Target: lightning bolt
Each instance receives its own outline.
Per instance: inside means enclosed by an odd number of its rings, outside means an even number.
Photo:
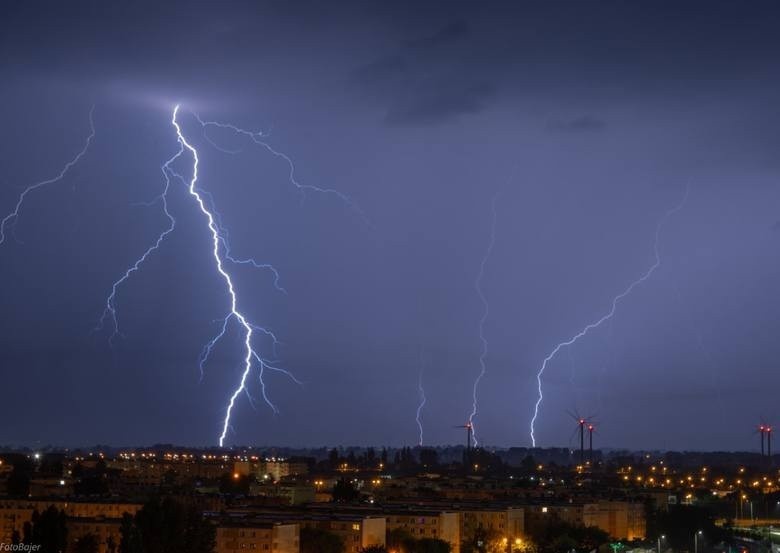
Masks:
[[[484,326],[489,314],[489,304],[482,288],[482,282],[484,275],[486,265],[494,247],[495,241],[497,216],[496,203],[499,195],[497,192],[493,197],[491,203],[491,209],[492,215],[489,240],[487,248],[481,261],[479,270],[474,285],[476,291],[483,306],[483,311],[479,323],[479,339],[481,343],[481,350],[479,358],[480,371],[473,384],[472,399],[473,400],[472,409],[468,422],[472,427],[472,438],[474,447],[478,445],[476,434],[476,428],[474,422],[478,409],[478,388],[481,381],[484,377],[486,373],[486,358],[488,354],[488,341],[484,332]]]
[[[112,286],[105,308],[96,328],[100,330],[110,322],[112,329],[110,343],[121,334],[117,314],[116,300],[119,289],[134,273],[140,270],[147,259],[159,249],[166,238],[176,227],[176,219],[169,210],[169,194],[173,180],[180,181],[205,218],[212,242],[211,254],[218,274],[224,282],[229,299],[229,311],[220,321],[219,332],[205,344],[201,351],[198,361],[202,379],[205,365],[215,346],[227,334],[231,322],[237,323],[243,338],[243,351],[241,376],[228,401],[218,441],[223,447],[230,425],[231,417],[240,394],[245,393],[254,408],[254,401],[248,390],[248,382],[253,366],[257,366],[258,378],[263,400],[275,414],[279,411],[268,395],[264,377],[266,370],[283,374],[299,385],[304,384],[289,371],[279,366],[275,361],[264,358],[253,345],[258,335],[270,340],[275,355],[279,340],[271,330],[253,323],[239,308],[239,301],[230,271],[226,268],[226,264],[241,265],[267,270],[273,274],[275,288],[281,292],[286,292],[279,282],[279,274],[272,265],[258,262],[251,258],[239,258],[232,254],[228,231],[215,207],[213,198],[209,192],[200,188],[198,180],[199,158],[197,150],[185,137],[178,120],[180,108],[177,104],[173,111],[171,123],[175,131],[179,148],[161,167],[164,179],[164,186],[160,195],[144,205],[150,206],[160,203],[168,223],[155,240]],[[187,152],[192,156],[192,176],[188,179],[175,171],[173,164]],[[298,185],[302,192],[309,190],[332,192],[328,190]],[[203,122],[197,118],[203,125],[217,124],[212,122]]]
[[[254,268],[267,270],[271,272],[274,278],[274,287],[286,295],[288,291],[280,285],[280,275],[273,265],[265,263],[260,263],[252,258],[240,259],[232,256],[228,231],[221,221],[221,217],[215,208],[213,198],[209,192],[204,190],[199,190],[199,195],[208,197],[210,201],[209,211],[214,215],[214,221],[223,249],[223,258],[237,265],[248,265]],[[201,382],[205,371],[205,366],[213,349],[227,331],[227,326],[232,316],[228,314],[221,322],[221,331],[206,343],[201,351],[198,362]],[[265,389],[265,383],[262,378],[264,368],[284,374],[297,384],[303,385],[292,373],[284,369],[266,363],[261,364],[260,381],[264,399],[269,406],[277,413],[277,409],[268,399]],[[275,356],[280,342],[274,333],[265,327],[256,327],[255,330],[260,331],[272,340],[273,351]]]
[[[544,359],[541,367],[537,374],[537,383],[538,395],[530,425],[530,434],[532,446],[536,448],[535,425],[543,399],[542,378],[548,364],[558,353],[562,349],[572,345],[592,331],[613,317],[620,301],[630,295],[635,288],[649,279],[661,264],[660,247],[660,237],[662,228],[668,219],[682,208],[687,200],[689,193],[689,186],[686,186],[684,196],[678,204],[664,214],[656,226],[654,245],[654,251],[655,261],[648,270],[632,283],[612,300],[610,310],[600,318],[586,326],[571,338],[558,344]]]
[[[419,432],[419,440],[418,442],[419,446],[423,446],[423,427],[421,414],[426,402],[426,397],[423,385],[423,378],[424,366],[421,362],[420,370],[418,374],[418,393],[419,403],[416,412],[416,421]]]
[[[58,182],[62,180],[72,167],[76,165],[87,152],[95,135],[95,130],[93,118],[94,106],[92,106],[89,113],[89,117],[90,133],[87,138],[83,147],[76,155],[76,156],[66,163],[62,169],[55,177],[27,186],[21,193],[18,198],[13,210],[4,217],[0,222],[0,245],[3,244],[6,238],[6,229],[15,225],[17,221],[27,195],[36,190]]]
[[[251,266],[253,268],[266,270],[272,273],[274,280],[274,287],[280,292],[286,295],[288,291],[280,285],[280,275],[274,266],[268,263],[262,263],[258,262],[252,258],[237,258],[232,255],[229,237],[229,231],[223,223],[221,215],[216,210],[215,202],[211,193],[206,190],[199,189],[199,193],[203,196],[208,197],[210,205],[209,210],[214,214],[215,220],[224,248],[224,258],[234,264]],[[180,175],[176,173],[173,174],[186,185],[186,180]]]
[[[224,268],[223,259],[220,250],[225,250],[225,242],[220,236],[219,229],[215,216],[207,207],[203,198],[196,185],[198,178],[199,158],[197,150],[185,138],[177,119],[179,108],[178,104],[174,109],[171,122],[176,132],[177,138],[181,147],[189,151],[193,158],[192,175],[188,187],[188,191],[205,217],[212,239],[212,254],[217,271],[224,281],[230,301],[230,311],[224,319],[222,330],[216,339],[210,342],[213,347],[217,340],[225,334],[228,323],[231,319],[237,321],[242,330],[244,337],[244,350],[243,369],[238,386],[234,390],[229,399],[219,438],[219,445],[223,447],[230,425],[230,419],[238,397],[247,387],[247,382],[254,360],[259,364],[263,398],[274,411],[279,412],[267,396],[265,385],[262,379],[263,372],[267,368],[272,368],[253,347],[253,335],[256,330],[260,330],[271,336],[274,342],[277,342],[276,337],[271,333],[252,323],[248,319],[238,308],[238,297],[230,273]]]

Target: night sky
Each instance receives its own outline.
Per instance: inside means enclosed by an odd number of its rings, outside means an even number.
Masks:
[[[233,325],[200,376],[197,358],[228,310],[229,298],[212,261],[208,228],[182,183],[172,183],[169,204],[178,226],[118,291],[116,306],[123,335],[109,345],[110,329],[95,331],[111,287],[167,226],[160,204],[146,205],[163,191],[162,165],[178,148],[170,113],[180,102],[182,130],[200,154],[200,186],[212,195],[236,255],[275,265],[287,294],[277,292],[271,272],[230,265],[242,310],[279,335],[278,362],[305,383],[300,387],[281,374],[266,372],[267,394],[279,408],[277,416],[263,403],[256,371],[248,382],[256,407],[240,395],[227,443],[270,445],[417,444],[418,372],[428,399],[422,412],[426,444],[460,443],[479,366],[482,303],[474,285],[491,236],[491,199],[498,193],[494,244],[480,284],[491,308],[483,329],[489,346],[476,423],[481,444],[530,446],[529,423],[536,398],[536,372],[553,348],[608,312],[612,299],[653,265],[656,225],[689,189],[686,203],[660,229],[660,268],[618,305],[615,317],[557,356],[547,367],[537,438],[541,446],[568,445],[575,425],[568,411],[597,417],[597,446],[684,449],[755,449],[758,420],[779,423],[780,339],[780,8],[772,2],[223,2],[206,5],[187,2],[41,2],[12,0],[0,6],[0,217],[10,213],[24,187],[57,175],[85,144],[93,104],[96,136],[83,158],[58,182],[29,193],[0,250],[0,444],[216,444],[227,402],[241,373],[242,337]],[[294,160],[299,183],[337,190],[352,200],[365,216],[333,194],[299,193],[289,181],[286,162],[231,131],[201,128],[192,114],[268,133],[268,143]],[[176,168],[189,177],[192,160],[184,157]]]

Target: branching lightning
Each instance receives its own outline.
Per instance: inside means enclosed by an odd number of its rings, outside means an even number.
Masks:
[[[55,183],[61,181],[72,167],[76,165],[87,152],[95,135],[95,130],[93,117],[94,109],[93,105],[89,113],[90,134],[88,136],[82,149],[78,152],[74,158],[67,162],[59,173],[55,177],[27,186],[21,193],[18,198],[13,210],[4,217],[0,222],[0,245],[4,243],[6,236],[5,232],[8,227],[13,228],[19,216],[20,211],[28,194],[38,189]]]
[[[224,258],[234,264],[251,266],[253,268],[266,270],[272,273],[274,280],[274,287],[280,292],[286,295],[288,291],[280,285],[280,276],[274,265],[267,263],[261,263],[252,258],[237,258],[233,256],[230,243],[229,232],[222,221],[222,217],[216,209],[216,205],[211,193],[203,189],[198,189],[199,194],[209,198],[209,209],[213,214],[215,218],[215,223],[218,229],[221,241],[224,247]],[[186,181],[180,174],[172,173],[186,185]]]
[[[209,192],[200,188],[198,180],[199,158],[197,150],[185,137],[178,120],[180,110],[178,104],[173,111],[171,123],[174,128],[179,146],[178,151],[160,166],[164,179],[164,186],[160,195],[146,205],[151,206],[160,203],[168,224],[160,233],[155,240],[112,286],[96,330],[101,330],[109,321],[112,329],[110,343],[121,334],[117,314],[116,300],[119,289],[135,272],[139,271],[148,258],[160,248],[167,236],[176,229],[176,219],[169,210],[169,194],[173,180],[180,180],[206,220],[212,243],[211,253],[217,272],[225,284],[230,306],[228,313],[218,321],[220,325],[217,334],[203,346],[198,359],[198,364],[202,380],[206,363],[217,344],[228,332],[231,321],[238,324],[243,340],[242,370],[238,385],[234,389],[228,400],[219,438],[219,445],[223,446],[230,427],[230,421],[239,395],[244,392],[254,407],[254,401],[248,389],[248,381],[252,368],[256,365],[262,398],[274,413],[279,413],[276,405],[270,400],[264,378],[265,370],[282,373],[297,384],[303,385],[290,371],[278,366],[276,361],[263,357],[254,346],[255,340],[260,336],[270,340],[275,357],[280,342],[274,332],[253,322],[240,310],[237,292],[226,264],[241,265],[270,271],[273,275],[275,288],[286,295],[286,291],[280,284],[280,275],[272,265],[258,262],[254,259],[237,257],[232,254],[228,232]],[[225,128],[250,138],[275,156],[284,160],[290,169],[289,180],[301,194],[311,191],[335,195],[354,209],[365,219],[364,215],[348,197],[335,190],[300,184],[295,178],[295,168],[289,156],[275,150],[261,139],[263,133],[253,133],[234,126],[212,121],[204,121],[194,114],[204,129],[204,138],[221,152],[236,153],[222,148],[205,135],[205,129],[210,126]],[[187,152],[192,156],[192,176],[188,179],[175,171],[173,164]]]
[[[662,228],[668,219],[682,208],[687,200],[690,188],[686,186],[684,196],[678,204],[664,214],[656,226],[654,245],[654,251],[655,261],[647,271],[634,281],[622,292],[613,298],[610,310],[602,317],[586,326],[571,338],[558,344],[545,358],[540,369],[537,374],[537,381],[538,395],[530,425],[530,434],[532,446],[536,448],[535,425],[543,398],[542,377],[549,363],[558,353],[561,349],[570,346],[613,317],[620,301],[630,295],[635,288],[649,279],[661,264],[660,247],[660,237]]]
[[[473,401],[472,408],[468,421],[472,428],[472,438],[474,446],[478,445],[474,420],[478,411],[478,388],[481,381],[486,373],[486,358],[488,354],[488,341],[484,332],[484,326],[489,315],[489,304],[482,288],[482,282],[484,275],[486,265],[494,247],[495,242],[497,215],[496,202],[499,195],[498,193],[493,196],[491,203],[491,207],[492,215],[489,240],[487,248],[481,261],[479,270],[474,285],[476,291],[483,305],[483,311],[479,323],[479,337],[481,344],[481,350],[479,358],[480,371],[474,382],[472,397]]]
[[[201,118],[197,113],[192,113],[204,129],[204,137],[211,145],[221,152],[229,154],[236,154],[241,150],[230,150],[219,145],[207,135],[206,130],[210,127],[231,131],[247,138],[257,145],[263,148],[274,156],[283,160],[288,165],[288,180],[301,195],[302,200],[306,198],[306,192],[315,192],[334,196],[351,208],[361,217],[366,224],[371,225],[364,212],[350,197],[335,189],[318,187],[310,184],[302,184],[297,180],[295,165],[291,157],[271,146],[266,140],[266,134],[261,131],[250,131],[229,123],[214,121],[208,121]]]
[[[230,420],[237,398],[247,387],[247,382],[254,359],[258,362],[260,368],[261,386],[263,397],[267,404],[276,412],[278,411],[272,402],[268,398],[262,376],[264,369],[268,366],[265,360],[257,353],[252,344],[253,334],[259,327],[249,322],[247,318],[238,308],[238,300],[231,276],[224,268],[220,247],[224,250],[226,246],[220,236],[215,217],[207,207],[197,188],[199,158],[197,150],[185,139],[177,119],[179,108],[178,104],[174,109],[171,122],[175,129],[180,145],[191,153],[193,159],[192,176],[189,182],[188,190],[206,219],[212,239],[212,253],[216,269],[225,283],[230,300],[230,313],[225,317],[222,330],[216,339],[210,342],[213,347],[217,340],[224,335],[229,320],[234,319],[239,323],[244,335],[244,350],[243,369],[239,382],[229,399],[219,438],[219,445],[223,447],[230,425]],[[273,339],[276,344],[276,337],[269,332]]]

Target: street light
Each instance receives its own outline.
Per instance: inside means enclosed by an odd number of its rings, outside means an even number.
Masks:
[[[695,544],[694,553],[698,553],[698,537],[704,533],[700,530],[694,534],[694,540]]]
[[[661,541],[664,540],[665,540],[666,536],[664,535],[660,535],[657,540],[658,546],[658,553],[661,553]]]

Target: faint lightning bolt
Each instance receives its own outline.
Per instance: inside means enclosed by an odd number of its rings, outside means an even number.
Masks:
[[[661,264],[660,248],[659,247],[661,230],[668,219],[683,207],[688,197],[690,186],[686,186],[683,198],[676,206],[666,212],[656,226],[654,245],[655,262],[647,271],[634,281],[622,292],[612,299],[610,311],[595,322],[589,324],[571,338],[558,344],[543,361],[542,365],[537,374],[537,381],[538,395],[530,425],[530,434],[532,446],[536,448],[535,425],[543,399],[542,378],[548,364],[557,354],[561,349],[570,346],[614,316],[619,302],[630,294],[639,285],[649,279]]]
[[[95,130],[93,118],[94,106],[92,106],[89,113],[89,117],[90,133],[87,138],[83,147],[74,158],[67,162],[60,172],[55,177],[27,186],[21,193],[13,210],[4,217],[0,222],[0,244],[4,243],[6,236],[5,232],[8,227],[13,228],[19,216],[20,211],[28,194],[33,191],[51,184],[61,181],[72,167],[76,165],[87,152],[92,141],[95,135]]]
[[[298,181],[296,175],[296,167],[291,157],[273,147],[265,140],[266,136],[262,131],[249,131],[229,123],[203,120],[197,113],[192,113],[204,129],[204,137],[212,146],[223,153],[236,154],[242,150],[230,150],[219,145],[206,134],[206,128],[212,127],[230,131],[247,138],[257,145],[263,148],[274,156],[283,160],[288,165],[288,180],[301,195],[302,199],[306,198],[306,192],[315,192],[335,196],[356,212],[366,224],[371,225],[363,211],[350,197],[335,189],[318,187],[310,184],[303,184]]]
[[[223,338],[227,331],[227,327],[230,319],[230,316],[223,318],[220,332],[216,335],[204,345],[199,358],[200,379],[203,380],[205,369],[205,365],[215,345]]]
[[[416,421],[419,432],[419,446],[423,446],[423,436],[422,411],[426,403],[426,397],[423,385],[423,380],[424,364],[421,358],[421,364],[418,376],[418,393],[419,403],[416,412]]]
[[[119,287],[129,279],[131,275],[139,270],[141,266],[153,252],[157,251],[166,237],[175,229],[176,221],[168,209],[168,194],[171,182],[171,176],[181,177],[170,168],[172,163],[183,154],[183,147],[180,143],[179,151],[164,163],[161,168],[165,181],[163,192],[148,205],[152,205],[157,202],[161,202],[164,215],[168,220],[169,224],[158,236],[155,242],[145,250],[141,256],[134,262],[118,280],[113,283],[110,293],[106,300],[106,306],[94,331],[100,331],[109,319],[112,325],[112,332],[108,342],[113,345],[113,340],[121,334],[117,315],[116,300]]]
[[[477,414],[478,408],[478,388],[481,381],[486,373],[486,359],[488,352],[488,341],[484,332],[484,326],[489,314],[489,304],[482,288],[482,282],[484,275],[486,265],[494,247],[495,241],[497,216],[496,203],[499,194],[496,192],[491,201],[491,209],[492,215],[489,240],[487,248],[481,261],[479,270],[474,285],[476,291],[483,305],[483,311],[479,323],[479,337],[481,344],[481,350],[479,358],[480,371],[474,382],[472,397],[473,401],[471,413],[469,417],[469,423],[472,427],[472,438],[474,446],[478,445],[474,420]]]

